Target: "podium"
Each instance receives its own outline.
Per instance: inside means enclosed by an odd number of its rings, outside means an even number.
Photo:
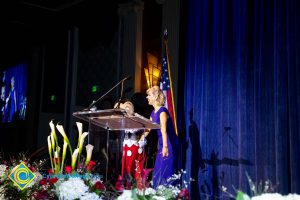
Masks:
[[[108,171],[108,167],[109,159],[108,161],[109,149],[109,140],[111,131],[117,131],[133,129],[160,129],[160,125],[136,113],[129,113],[124,109],[105,109],[107,110],[85,111],[73,112],[73,116],[81,120],[88,122],[89,128],[88,143],[90,143],[90,138],[89,140],[90,135],[93,131],[93,127],[97,127],[100,128],[106,132],[106,159],[107,159],[105,172],[106,180],[107,182]]]

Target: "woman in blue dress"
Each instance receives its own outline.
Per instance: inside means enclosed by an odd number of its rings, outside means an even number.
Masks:
[[[158,138],[158,149],[156,157],[155,164],[153,172],[153,187],[155,188],[160,185],[169,184],[168,180],[173,174],[177,172],[177,165],[176,156],[178,156],[178,138],[175,132],[173,122],[171,117],[168,111],[164,106],[165,102],[165,97],[163,93],[157,85],[147,90],[147,98],[149,105],[152,105],[154,109],[151,114],[150,120],[159,124],[160,124],[161,128],[156,130]],[[145,131],[144,138],[149,134],[149,131]]]
[[[9,111],[8,122],[11,122],[13,119],[15,112],[16,114],[17,108],[16,96],[15,85],[15,80],[14,75],[11,79],[11,88],[9,94],[9,96],[7,98],[9,102]]]

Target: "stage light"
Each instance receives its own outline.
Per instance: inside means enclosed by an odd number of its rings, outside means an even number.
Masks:
[[[152,88],[151,87],[159,84],[161,72],[161,65],[158,61],[158,58],[153,55],[149,53],[147,53],[148,66],[144,68],[144,70],[148,87],[148,88]]]

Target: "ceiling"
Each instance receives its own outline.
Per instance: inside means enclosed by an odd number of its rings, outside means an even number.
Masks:
[[[39,27],[53,25],[61,25],[63,26],[67,24],[79,24],[87,22],[93,22],[100,19],[104,16],[112,13],[116,13],[117,9],[117,4],[121,2],[125,2],[125,0],[109,0],[105,1],[93,0],[12,0],[8,1],[1,1],[0,6],[1,17],[0,22],[4,24],[12,26],[35,27]]]
[[[18,49],[25,45],[27,47],[35,43],[38,43],[46,38],[55,38],[60,32],[75,26],[87,32],[91,36],[96,33],[99,38],[99,33],[96,31],[101,31],[101,34],[109,35],[117,22],[117,14],[118,4],[128,2],[128,0],[56,0],[10,0],[8,1],[0,1],[0,63],[5,55],[10,55]]]

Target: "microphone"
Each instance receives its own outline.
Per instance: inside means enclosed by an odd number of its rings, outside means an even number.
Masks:
[[[125,80],[127,80],[131,79],[131,75],[128,76],[124,78],[120,81],[108,91],[100,97],[95,101],[92,102],[87,108],[83,109],[83,111],[87,111],[89,110],[98,102],[105,96],[115,88],[119,85],[121,84],[122,88],[121,89],[121,96],[119,102],[122,99],[123,95],[123,87],[124,87],[123,85]]]
[[[120,97],[118,101],[118,103],[116,107],[116,108],[120,108],[120,103],[123,97],[123,91],[124,85],[124,81],[127,80],[131,79],[131,75],[128,76],[121,80],[121,84],[122,82],[121,87],[121,93]]]

